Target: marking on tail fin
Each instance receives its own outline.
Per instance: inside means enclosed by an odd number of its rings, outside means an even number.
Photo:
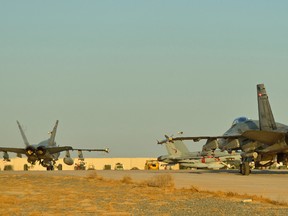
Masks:
[[[182,141],[176,140],[178,141],[171,142],[167,142],[165,143],[166,147],[167,150],[170,155],[177,156],[185,155],[185,154],[189,153],[189,150],[188,149]]]
[[[165,144],[166,148],[169,155],[176,156],[180,156],[181,153],[178,151],[177,147],[176,147],[174,142],[168,142],[166,143]]]
[[[51,134],[48,145],[50,146],[54,146],[56,133],[57,132],[58,122],[60,121],[57,120],[53,129],[51,133]]]
[[[276,130],[277,128],[272,111],[266,91],[264,84],[258,84],[257,87],[258,108],[259,122],[259,124],[260,130],[267,131]]]
[[[177,150],[181,155],[185,155],[185,154],[189,153],[189,151],[187,147],[183,142],[184,141],[176,141],[175,140],[174,145]]]
[[[175,154],[177,154],[177,152],[178,152],[176,148],[172,148],[170,149],[174,150]]]

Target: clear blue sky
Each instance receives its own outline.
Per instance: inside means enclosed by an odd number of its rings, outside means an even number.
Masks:
[[[108,147],[112,150],[108,157],[155,157],[166,154],[166,149],[156,144],[156,139],[162,139],[164,134],[174,134],[178,131],[184,131],[185,136],[206,135],[220,135],[230,126],[234,118],[241,116],[257,118],[256,84],[265,82],[276,121],[288,124],[288,103],[287,99],[288,87],[288,1],[215,1],[108,1],[82,1],[64,0],[62,1],[0,1],[0,95],[1,100],[0,145],[7,147],[24,147],[23,142],[16,124],[17,119],[23,124],[29,141],[34,144],[48,137],[47,132],[52,129],[55,121],[59,119],[58,133],[56,138],[59,145],[70,145],[74,147],[97,148]],[[200,150],[202,145],[187,141],[190,150]],[[103,157],[102,153],[85,155]]]

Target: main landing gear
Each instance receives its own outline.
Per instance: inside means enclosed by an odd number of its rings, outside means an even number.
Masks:
[[[243,175],[248,175],[252,172],[251,171],[250,165],[251,159],[247,158],[243,158],[242,161],[242,163],[240,165],[240,173]]]
[[[54,166],[52,165],[48,165],[46,168],[47,171],[53,171],[54,170]]]
[[[54,165],[50,164],[52,165],[49,165],[46,167],[47,171],[53,171],[55,169]],[[58,164],[57,169],[61,171],[63,168],[62,164]]]

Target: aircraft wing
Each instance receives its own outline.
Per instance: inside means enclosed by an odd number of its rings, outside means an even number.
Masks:
[[[216,136],[204,136],[184,137],[167,137],[169,136],[165,135],[165,139],[161,141],[158,141],[158,144],[163,144],[167,142],[172,142],[178,140],[192,140],[195,142],[197,142],[204,139],[209,140],[213,140],[221,138],[226,139],[237,139],[242,137],[270,145],[274,144],[279,141],[283,140],[286,136],[286,132],[272,131],[271,131],[251,130],[249,130],[242,133],[243,134],[236,135]]]
[[[23,148],[12,148],[4,147],[0,147],[0,151],[5,152],[10,152],[20,154],[25,154],[25,149]]]
[[[63,146],[59,147],[47,147],[46,150],[51,154],[52,154],[58,153],[64,151],[72,150],[74,149],[70,146]]]
[[[5,152],[11,152],[21,154],[26,154],[26,149],[24,148],[12,148],[4,147],[0,147],[0,151]],[[52,154],[67,150],[72,150],[72,147],[68,146],[63,146],[65,147],[50,147],[46,149],[50,154]]]
[[[275,143],[284,139],[285,139],[286,135],[287,134],[283,132],[271,131],[264,131],[252,130],[248,130],[250,131],[245,131],[242,135],[242,136],[251,140],[257,141],[263,143],[270,145],[275,144]]]
[[[182,140],[180,141],[187,140],[191,140],[195,142],[197,142],[201,140],[213,140],[221,138],[225,139],[234,138],[238,138],[242,136],[240,135],[232,135],[226,136],[228,135],[224,136],[201,136],[185,137],[168,137],[166,134],[165,137],[166,139],[156,142],[159,144],[163,144],[167,142],[172,142],[178,140]]]
[[[90,152],[95,151],[102,151],[108,153],[109,153],[109,148],[103,149],[78,149],[74,148],[71,150],[75,151],[74,150],[82,151],[86,151]]]

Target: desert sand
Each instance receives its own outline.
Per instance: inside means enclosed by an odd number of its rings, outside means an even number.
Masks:
[[[281,197],[283,192],[278,192],[277,187],[269,187],[265,184],[270,181],[269,185],[278,184],[287,179],[288,176],[283,173],[259,174],[243,177],[234,172],[224,172],[188,171],[184,172],[168,171],[109,171],[33,171],[29,172],[19,171],[10,171],[0,172],[1,191],[0,198],[0,215],[125,215],[229,215],[245,215],[249,214],[266,215],[288,215],[288,207],[287,202],[268,199],[257,192],[260,187],[263,195],[270,191]],[[239,188],[241,194],[236,193]],[[252,192],[246,194],[245,190]],[[251,184],[256,186],[247,187]],[[281,184],[277,186],[282,188]]]

